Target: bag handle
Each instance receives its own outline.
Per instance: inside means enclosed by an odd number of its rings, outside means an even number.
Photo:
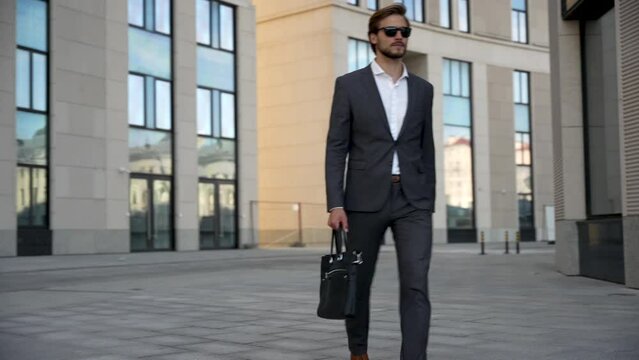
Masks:
[[[331,247],[330,254],[333,255],[337,253],[345,253],[347,250],[347,234],[344,229],[340,228],[339,230],[333,230],[332,233]],[[336,251],[334,253],[334,246]]]

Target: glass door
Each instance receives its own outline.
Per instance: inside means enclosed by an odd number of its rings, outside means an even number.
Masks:
[[[130,181],[130,223],[131,251],[171,250],[172,246],[172,235],[173,229],[172,225],[171,184],[170,180],[156,179],[149,177],[133,177]]]
[[[199,182],[199,207],[200,249],[210,249],[235,248],[237,243],[236,228],[236,195],[235,184],[231,182],[216,180],[208,180]]]

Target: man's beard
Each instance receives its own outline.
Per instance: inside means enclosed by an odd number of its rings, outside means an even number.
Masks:
[[[400,53],[395,53],[391,52],[390,48],[385,49],[383,48],[379,48],[380,52],[387,57],[393,59],[402,59],[405,54],[405,48],[402,49],[404,50]]]

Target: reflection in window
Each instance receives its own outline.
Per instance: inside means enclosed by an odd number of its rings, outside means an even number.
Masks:
[[[231,248],[235,246],[236,228],[235,223],[236,215],[235,192],[235,185],[231,184],[220,184],[219,187],[220,211],[220,246],[224,248]]]
[[[527,7],[526,0],[512,0],[511,24],[512,30],[512,40],[516,42],[523,43],[528,43],[527,32]]]
[[[143,30],[135,28],[129,28],[129,71],[141,73],[154,76],[165,79],[171,79],[171,39],[166,36],[153,33]]]
[[[231,140],[220,139],[204,137],[198,137],[198,176],[202,178],[233,180],[236,178],[235,168],[236,170],[235,142]]]
[[[38,167],[23,167],[19,166],[17,173],[16,194],[18,195],[16,201],[17,218],[18,226],[33,226],[37,227],[46,226],[48,213],[47,205],[47,172],[46,168]]]
[[[403,3],[407,10],[406,15],[408,19],[420,22],[424,22],[424,0],[395,0],[395,2]]]
[[[452,0],[439,0],[439,2],[440,8],[439,6],[440,14],[440,26],[443,27],[447,28],[451,28],[451,6],[450,1]]]
[[[157,179],[152,181],[153,185],[153,238],[153,248],[158,250],[163,249],[170,249],[171,245],[172,231],[172,218],[171,214],[172,210],[171,201],[171,182],[167,180],[159,180]]]
[[[218,231],[216,212],[216,192],[214,183],[206,183],[200,182],[198,185],[198,211],[200,235],[200,249],[212,249],[216,247]]]
[[[42,165],[47,165],[47,151],[48,147],[47,140],[47,119],[45,115],[41,114],[22,111],[17,111],[16,131],[17,147],[18,154],[17,154],[19,164]]]
[[[513,89],[515,128],[515,154],[517,179],[516,180],[516,189],[518,194],[519,210],[519,227],[522,229],[529,229],[534,227],[534,218],[532,209],[533,203],[533,197],[531,149],[531,144],[529,82],[529,73],[520,71],[513,71]]]
[[[370,44],[366,41],[349,38],[348,43],[348,71],[351,72],[360,69],[369,65],[374,59],[375,55],[372,51]]]
[[[25,108],[31,108],[31,89],[32,85],[31,76],[31,69],[30,52],[18,49],[16,55],[16,103],[18,107]]]
[[[234,51],[235,31],[235,11],[234,7],[223,4],[217,1],[203,0],[198,0],[197,7],[197,40],[200,45],[204,45],[219,49],[230,51]]]
[[[463,32],[469,32],[470,30],[469,4],[469,0],[458,0],[458,14],[459,26],[459,30]]]
[[[448,229],[474,229],[474,192],[472,160],[473,156],[472,147],[472,121],[470,91],[470,64],[460,61],[444,59],[444,66],[444,148],[444,171]]]
[[[150,130],[145,129],[129,128],[129,148],[130,168],[131,172],[153,174],[172,175],[172,136],[170,132]]]
[[[171,32],[171,0],[128,0],[128,21],[130,25],[132,25],[143,28],[151,32],[156,32],[169,35]]]
[[[378,8],[378,0],[367,0],[367,8],[370,10],[377,10]]]
[[[198,134],[201,135],[216,137],[235,138],[235,97],[233,94],[210,89],[198,88],[198,111],[197,115],[198,129]]]
[[[128,79],[128,116],[129,124],[140,126],[145,126],[145,113],[144,106],[145,102],[144,77],[139,75],[129,74]]]
[[[17,13],[16,30],[16,37],[17,45],[45,52],[48,51],[47,40],[48,19],[47,18],[47,2],[39,0],[18,0],[16,6]]]
[[[235,56],[231,53],[206,47],[198,46],[197,53],[197,70],[198,68],[197,81],[198,85],[234,92],[235,90]]]
[[[16,105],[21,108],[42,111],[47,111],[47,56],[40,53],[18,49],[16,55]]]
[[[155,122],[156,128],[161,129],[170,130],[171,128],[172,109],[171,92],[171,83],[166,81],[156,80],[155,83],[155,110],[156,120]]]
[[[128,81],[128,104],[129,124],[132,125],[146,127],[151,129],[155,128],[159,129],[168,130],[172,129],[172,98],[171,83],[148,76],[129,74]]]

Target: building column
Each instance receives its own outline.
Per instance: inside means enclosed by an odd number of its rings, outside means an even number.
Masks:
[[[17,252],[16,180],[16,165],[17,161],[16,146],[16,131],[15,127],[16,121],[15,77],[16,67],[15,63],[16,49],[16,1],[0,1],[0,14],[4,14],[0,19],[0,32],[4,40],[0,42],[0,256],[15,256]]]
[[[199,250],[198,193],[198,159],[196,117],[196,91],[197,87],[196,78],[197,71],[196,42],[196,31],[194,26],[196,18],[195,1],[180,2],[174,1],[174,58],[174,135],[175,142],[174,149],[174,177],[175,197],[174,201],[175,247],[176,251]]]
[[[238,48],[237,52],[238,104],[238,160],[239,164],[238,174],[239,202],[237,210],[238,222],[238,247],[243,248],[257,247],[257,235],[252,236],[258,227],[257,218],[251,219],[251,201],[258,200],[257,141],[257,76],[256,72],[257,64],[256,55],[257,51],[256,42],[256,13],[253,5],[248,4],[244,6],[237,6],[237,28]]]
[[[561,17],[561,2],[549,0],[549,9],[551,61],[552,77],[551,82],[553,130],[553,135],[555,170],[555,195],[556,243],[555,263],[558,270],[567,275],[580,275],[577,222],[586,218],[584,160],[582,93],[579,22],[573,21],[564,21]]]

